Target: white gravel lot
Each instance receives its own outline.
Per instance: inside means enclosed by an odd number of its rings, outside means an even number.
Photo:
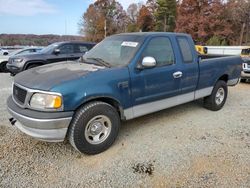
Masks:
[[[8,123],[8,114],[6,108],[6,100],[11,91],[12,78],[7,74],[0,74],[0,187],[126,187],[250,187],[250,83],[243,84],[230,88],[227,103],[221,111],[215,112],[208,111],[202,107],[202,100],[182,105],[123,123],[118,139],[112,147],[103,153],[93,156],[89,156],[76,152],[67,141],[63,143],[46,143],[35,140],[23,134]]]

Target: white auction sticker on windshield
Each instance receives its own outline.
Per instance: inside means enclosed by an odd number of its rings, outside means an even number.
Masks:
[[[138,43],[139,42],[135,42],[125,41],[121,44],[121,46],[132,47],[137,47]]]

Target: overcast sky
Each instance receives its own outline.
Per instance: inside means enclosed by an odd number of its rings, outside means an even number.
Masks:
[[[17,34],[58,34],[62,35],[65,34],[76,35],[78,31],[77,23],[78,23],[81,16],[86,10],[90,3],[94,3],[94,0],[34,0],[0,0],[0,33]],[[129,4],[136,2],[143,2],[146,0],[118,0],[123,6],[126,11]]]

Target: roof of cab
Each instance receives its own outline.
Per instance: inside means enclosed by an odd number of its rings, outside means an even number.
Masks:
[[[121,35],[127,35],[142,36],[146,36],[144,37],[149,36],[153,36],[162,35],[166,35],[171,36],[169,35],[178,36],[191,36],[188,34],[182,33],[166,32],[134,32],[130,33],[123,33],[117,34],[118,36]]]

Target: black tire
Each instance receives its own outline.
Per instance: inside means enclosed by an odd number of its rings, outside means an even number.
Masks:
[[[0,65],[0,72],[7,73],[8,71],[6,66],[7,62],[2,62]]]
[[[100,153],[104,151],[110,147],[114,142],[118,134],[120,127],[120,117],[116,109],[112,106],[108,104],[103,102],[95,101],[96,102],[91,102],[85,105],[78,110],[76,112],[71,122],[68,133],[68,137],[69,141],[74,148],[82,153],[91,155]],[[99,137],[97,134],[92,137],[88,135],[94,135],[91,132],[93,127],[97,129],[94,125],[99,123],[104,119],[98,120],[93,118],[97,118],[101,117],[105,119],[106,123],[104,122],[101,127],[101,130],[105,130],[107,124],[111,123],[111,127],[108,134],[101,137],[101,133]],[[100,139],[104,139],[102,142],[98,143],[93,139],[96,135]],[[94,130],[97,131],[99,130]]]
[[[246,79],[241,79],[241,82],[244,83],[248,80]]]
[[[0,67],[0,72],[3,72],[3,66],[1,62]]]
[[[213,89],[212,94],[209,96],[204,98],[204,107],[208,109],[213,111],[217,111],[221,109],[224,105],[226,101],[227,97],[228,91],[227,85],[225,81],[219,80],[215,85]],[[216,98],[216,96],[219,92],[221,95],[223,91],[224,95],[223,99],[218,97],[218,95]]]

